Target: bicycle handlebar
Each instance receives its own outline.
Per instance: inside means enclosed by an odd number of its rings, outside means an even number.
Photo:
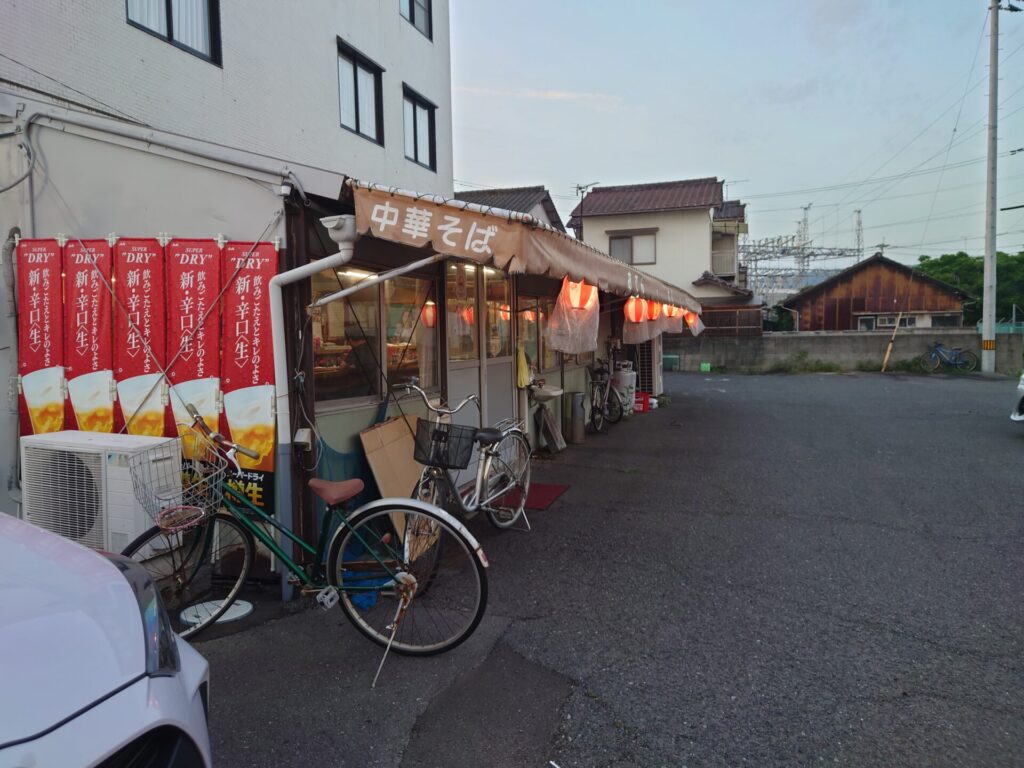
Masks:
[[[249,458],[254,460],[258,460],[262,457],[258,452],[252,449],[230,441],[218,432],[211,430],[196,408],[192,403],[186,403],[185,406],[187,411],[193,419],[193,426],[198,428],[207,437],[219,445],[232,449]]]
[[[431,405],[426,393],[418,385],[418,378],[413,377],[405,384],[400,386],[405,388],[407,394],[412,391],[416,391],[422,399],[427,409],[432,412],[443,415],[453,415],[457,413],[469,403],[474,402],[480,409],[480,399],[475,395],[471,395],[464,399],[459,405],[454,408],[450,409]]]

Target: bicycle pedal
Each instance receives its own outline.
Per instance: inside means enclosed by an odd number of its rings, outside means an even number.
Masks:
[[[340,597],[336,587],[331,586],[321,589],[316,596],[316,602],[320,605],[323,610],[329,610],[335,606],[339,601]]]

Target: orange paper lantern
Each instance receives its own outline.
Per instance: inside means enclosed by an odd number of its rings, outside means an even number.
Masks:
[[[473,306],[467,306],[461,311],[461,316],[467,325],[472,326],[475,324],[475,311]]]
[[[695,324],[697,318],[696,313],[688,310],[683,310],[683,316],[688,326],[688,327],[692,328]]]
[[[434,328],[436,324],[437,314],[437,310],[435,302],[427,300],[423,308],[421,314],[421,320],[426,327],[430,328]]]
[[[628,321],[636,323],[646,322],[647,318],[647,302],[641,298],[634,296],[628,299],[624,306],[624,311],[625,317]]]
[[[596,293],[596,287],[589,285],[584,281],[577,283],[567,280],[566,282],[569,301],[573,309],[583,309],[587,307]]]
[[[657,320],[661,316],[662,306],[660,303],[653,301],[647,301],[647,310],[646,314],[648,320],[653,321]]]
[[[504,321],[509,321],[511,316],[511,307],[507,304],[503,304],[499,306],[499,317]]]

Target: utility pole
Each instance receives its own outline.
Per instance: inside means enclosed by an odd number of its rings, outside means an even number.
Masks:
[[[999,0],[990,0],[990,50],[987,161],[986,212],[985,219],[985,248],[983,282],[982,343],[981,367],[983,372],[993,373],[995,369],[996,347],[995,322],[996,302],[996,201],[997,145],[998,81],[998,20],[1000,7]]]
[[[578,238],[581,242],[585,242],[583,235],[583,210],[584,200],[588,192],[600,182],[593,182],[585,184],[576,183],[575,188],[576,194],[580,196],[579,217],[579,231]]]
[[[860,209],[853,211],[856,215],[855,238],[855,249],[857,253],[856,261],[859,262],[863,256],[863,236],[862,211]]]

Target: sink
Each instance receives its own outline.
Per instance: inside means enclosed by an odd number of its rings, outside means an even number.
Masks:
[[[559,388],[547,386],[537,387],[532,389],[532,393],[534,400],[538,403],[545,403],[563,394],[563,390]]]

